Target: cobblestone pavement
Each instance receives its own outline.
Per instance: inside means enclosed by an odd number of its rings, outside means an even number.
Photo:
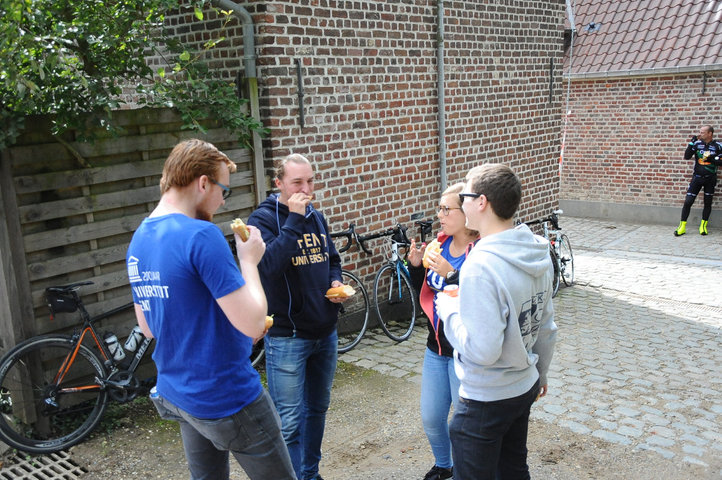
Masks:
[[[700,236],[695,228],[680,238],[673,237],[674,226],[620,224],[562,216],[560,224],[569,237],[575,257],[575,286],[561,289],[555,300],[556,320],[559,327],[558,343],[549,378],[549,393],[532,411],[533,417],[617,444],[655,452],[661,456],[703,466],[715,465],[722,452],[722,378],[720,360],[722,349],[722,231],[710,228],[710,236]],[[368,333],[357,348],[341,356],[340,360],[419,383],[426,333],[423,319],[408,342],[395,344],[379,331]]]

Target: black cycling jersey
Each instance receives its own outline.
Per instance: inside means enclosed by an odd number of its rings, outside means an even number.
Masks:
[[[722,145],[719,141],[713,140],[707,144],[701,140],[697,140],[692,144],[688,145],[684,157],[686,160],[691,159],[694,155],[695,159],[694,175],[699,175],[705,177],[716,174],[718,167],[722,162],[718,157],[722,157]]]

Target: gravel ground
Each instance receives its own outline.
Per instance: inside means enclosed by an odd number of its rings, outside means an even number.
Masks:
[[[434,462],[421,426],[418,404],[420,391],[417,383],[394,378],[361,368],[340,364],[333,392],[332,405],[328,418],[321,472],[326,480],[421,479]],[[85,442],[71,449],[70,458],[87,471],[83,479],[111,479],[118,480],[151,479],[177,480],[189,478],[176,423],[159,420],[149,401],[141,400],[129,406],[106,415],[103,425]],[[530,450],[529,462],[533,478],[569,480],[589,479],[602,480],[622,479],[649,480],[713,479],[700,467],[665,459],[651,452],[636,451],[591,437],[575,434],[569,430],[534,419],[530,426],[529,446]],[[247,478],[233,461],[232,479]]]

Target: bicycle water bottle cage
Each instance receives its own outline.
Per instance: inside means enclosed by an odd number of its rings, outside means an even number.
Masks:
[[[77,311],[78,308],[76,300],[72,293],[56,291],[57,290],[46,290],[46,297],[48,306],[52,314],[59,313],[71,313]]]

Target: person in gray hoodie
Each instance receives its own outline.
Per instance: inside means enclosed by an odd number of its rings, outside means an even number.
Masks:
[[[454,349],[455,371],[460,380],[459,407],[455,412],[450,425],[455,480],[530,479],[527,461],[527,433],[531,404],[547,393],[547,372],[552,358],[557,332],[552,302],[552,267],[547,239],[534,235],[524,223],[515,228],[513,218],[521,198],[521,182],[510,168],[501,164],[485,164],[474,168],[468,173],[464,190],[460,195],[468,228],[479,231],[481,238],[471,251],[461,269],[458,296],[440,295],[436,303],[437,315],[443,320],[445,335]]]

